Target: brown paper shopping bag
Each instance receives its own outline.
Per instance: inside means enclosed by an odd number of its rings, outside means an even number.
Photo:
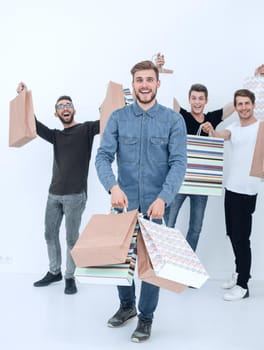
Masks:
[[[138,211],[136,210],[131,211],[118,214],[96,214],[92,216],[87,225],[74,246],[71,252],[74,261],[77,267],[96,266],[110,264],[116,264],[125,262],[137,220]]]
[[[112,112],[115,110],[125,106],[125,99],[123,90],[123,86],[120,84],[110,81],[108,84],[106,95],[104,100],[101,106],[100,107],[100,134],[102,135],[106,124]]]
[[[24,145],[36,137],[36,129],[32,97],[31,91],[24,90],[18,95],[10,102],[10,106],[9,125],[9,147],[20,147]]]
[[[261,122],[259,126],[254,153],[251,166],[250,175],[255,177],[264,178],[264,122]]]
[[[138,232],[137,241],[138,266],[138,275],[140,279],[151,284],[167,289],[173,292],[182,292],[187,286],[158,276],[155,272],[147,251],[145,244],[140,231]]]
[[[117,264],[112,264],[96,266],[84,267],[77,267],[74,274],[77,280],[82,283],[93,284],[105,284],[114,285],[121,286],[119,285],[129,286],[133,283],[136,261],[137,256],[136,251],[136,245],[137,235],[139,228],[139,224],[137,223],[134,229],[133,235],[125,262]]]

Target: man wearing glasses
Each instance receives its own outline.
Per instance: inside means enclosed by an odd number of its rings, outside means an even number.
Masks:
[[[74,118],[76,112],[70,96],[60,96],[56,102],[55,107],[55,117],[59,118],[63,125],[64,130],[50,129],[36,119],[36,129],[39,136],[53,145],[54,156],[52,178],[49,190],[45,216],[45,238],[47,246],[49,261],[49,270],[45,276],[34,284],[35,287],[40,287],[47,286],[54,282],[62,280],[61,265],[61,249],[59,237],[59,231],[64,214],[65,216],[66,238],[67,243],[65,281],[65,294],[73,294],[77,292],[74,276],[75,265],[71,256],[70,252],[78,238],[82,214],[85,208],[87,197],[87,180],[93,141],[95,135],[99,134],[99,120],[81,123],[77,123]],[[17,89],[18,93],[27,88],[24,83],[20,83]]]

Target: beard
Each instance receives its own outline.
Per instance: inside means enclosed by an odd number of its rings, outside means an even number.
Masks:
[[[134,93],[136,97],[136,98],[140,103],[144,104],[148,104],[152,102],[156,97],[157,93],[157,90],[153,93],[152,94],[148,100],[144,100],[140,98],[139,94],[137,94],[134,90]]]
[[[72,123],[72,122],[74,118],[74,115],[73,112],[68,120],[66,120],[62,117],[58,115],[58,116],[62,123],[67,125]]]

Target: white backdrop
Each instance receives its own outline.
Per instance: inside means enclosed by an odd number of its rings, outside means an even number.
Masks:
[[[151,58],[156,52],[161,51],[166,55],[166,67],[174,70],[174,75],[162,75],[158,101],[172,107],[172,97],[176,96],[182,105],[188,108],[187,92],[192,83],[199,82],[207,85],[209,92],[208,111],[219,108],[232,99],[233,92],[242,86],[245,77],[253,74],[255,67],[264,62],[263,35],[263,14],[264,6],[262,0],[242,1],[187,0],[181,1],[134,0],[130,3],[119,0],[74,1],[62,0],[37,1],[33,0],[10,0],[1,4],[0,22],[1,62],[0,66],[2,126],[0,130],[1,164],[1,200],[0,271],[43,273],[47,271],[47,256],[43,233],[44,213],[52,166],[52,146],[38,138],[21,149],[8,148],[9,101],[14,97],[17,84],[22,80],[32,89],[36,116],[50,127],[61,128],[59,120],[53,117],[54,104],[58,96],[65,94],[71,95],[77,110],[76,121],[81,121],[98,119],[98,108],[103,99],[108,81],[113,80],[130,87],[130,68],[138,61]],[[225,236],[223,198],[209,198],[198,253],[213,278],[222,278],[234,268],[230,245]],[[95,153],[100,139],[96,136],[88,181],[88,201],[82,224],[82,229],[92,213],[109,211],[109,197],[98,182],[94,166]],[[263,279],[262,267],[264,263],[262,225],[263,191],[262,187],[255,214],[252,234],[253,264],[252,274],[254,279]],[[185,232],[189,216],[189,208],[186,202],[181,212],[177,225]],[[64,246],[65,233],[62,227],[61,240]]]

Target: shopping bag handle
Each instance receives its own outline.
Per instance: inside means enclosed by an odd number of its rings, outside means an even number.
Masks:
[[[127,207],[119,208],[111,207],[110,210],[111,215],[112,214],[116,214],[120,212],[116,209],[120,209],[120,211],[123,210],[123,213],[127,213]]]
[[[201,136],[202,129],[202,125],[201,123],[199,127],[196,135],[199,136]]]
[[[162,224],[160,225],[165,226],[166,226],[165,219],[164,221],[164,217],[163,217],[160,219],[157,220],[162,220]],[[153,218],[151,217],[153,216],[150,216],[150,220],[151,222]]]
[[[144,213],[140,213],[138,214],[139,218],[143,218],[143,219],[147,216],[148,218],[148,216],[143,214]],[[166,227],[166,224],[164,218],[163,216],[161,219],[158,220],[162,220],[162,224],[161,225]],[[150,220],[152,223],[153,219],[151,215],[149,218],[149,222]]]

